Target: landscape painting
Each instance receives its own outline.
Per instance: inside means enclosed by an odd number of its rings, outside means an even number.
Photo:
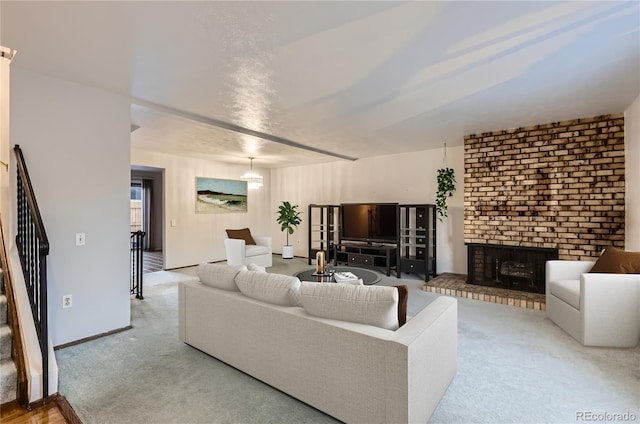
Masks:
[[[222,213],[247,212],[247,182],[243,181],[196,177],[196,213]]]

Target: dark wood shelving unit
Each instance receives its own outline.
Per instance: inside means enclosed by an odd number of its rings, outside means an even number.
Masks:
[[[316,253],[320,251],[325,251],[325,258],[327,262],[334,260],[335,246],[339,241],[339,205],[326,205],[310,204],[308,207],[309,226],[308,227],[308,248],[309,252],[308,259],[308,264],[311,265],[313,260],[315,262]]]
[[[425,282],[437,276],[436,265],[436,210],[434,204],[415,204],[411,205],[398,205],[398,231],[397,268],[397,278],[401,277],[401,272],[419,274],[424,275]]]
[[[391,269],[396,267],[397,249],[396,245],[376,244],[371,245],[364,243],[350,242],[342,241],[335,245],[335,259],[334,263],[336,266],[342,263],[351,266],[356,266],[374,268],[384,268],[387,276],[390,276]]]
[[[436,212],[434,204],[410,204],[397,206],[397,243],[379,243],[369,244],[362,242],[340,240],[340,205],[331,205],[309,204],[308,209],[309,224],[308,233],[308,265],[312,264],[318,251],[324,251],[326,260],[337,265],[357,266],[367,268],[382,269],[388,277],[394,268],[399,279],[402,272],[424,275],[425,282],[436,276]]]

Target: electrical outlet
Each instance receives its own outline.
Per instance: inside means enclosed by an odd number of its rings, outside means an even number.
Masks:
[[[62,298],[62,307],[63,309],[72,307],[72,295],[63,295]]]
[[[85,233],[76,233],[76,246],[81,246],[85,245],[85,239],[86,241]]]

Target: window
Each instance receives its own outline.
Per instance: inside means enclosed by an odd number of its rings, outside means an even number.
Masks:
[[[142,231],[142,184],[139,182],[132,182],[130,190],[130,232]]]

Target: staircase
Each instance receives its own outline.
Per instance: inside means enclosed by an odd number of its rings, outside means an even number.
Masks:
[[[12,339],[11,330],[8,324],[8,314],[7,299],[5,295],[4,274],[0,267],[0,404],[4,404],[16,399],[17,389],[17,372],[15,364],[12,358]]]

